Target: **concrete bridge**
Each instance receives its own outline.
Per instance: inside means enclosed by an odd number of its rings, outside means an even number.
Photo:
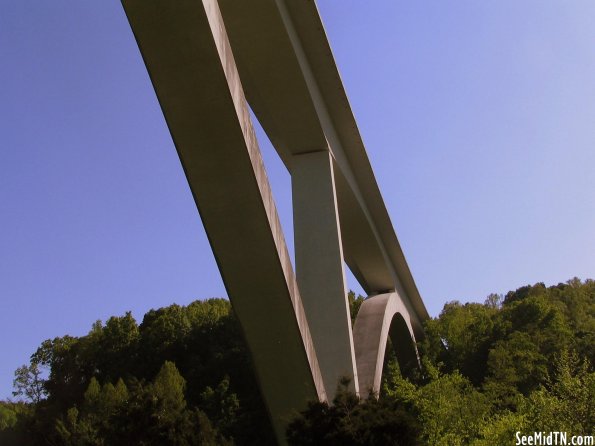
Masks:
[[[336,66],[315,3],[311,0],[123,0],[122,2],[164,114],[231,301],[247,341],[259,381],[279,442],[284,443],[286,422],[311,399],[332,400],[340,377],[349,376],[354,390],[365,396],[379,390],[387,338],[391,338],[402,370],[417,366],[415,340],[423,336],[422,323],[428,316],[402,252],[375,179]],[[250,106],[291,175],[295,247],[295,273],[292,266],[249,113]],[[370,297],[363,304],[352,329],[346,293],[344,261]]]

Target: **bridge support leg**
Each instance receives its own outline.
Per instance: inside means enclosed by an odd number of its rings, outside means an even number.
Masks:
[[[216,0],[123,0],[123,5],[147,67],[210,242],[232,304],[240,323],[250,351],[264,400],[271,416],[278,442],[285,445],[285,427],[297,410],[306,409],[308,401],[326,399],[317,360],[290,260],[232,52]]]
[[[332,159],[328,151],[319,151],[294,156],[292,160],[292,183],[296,270],[297,279],[312,338],[314,343],[327,396],[332,400],[340,378],[347,377],[351,379],[351,389],[358,392],[358,384],[349,307],[346,295],[346,286],[342,246]]]
[[[360,381],[361,390],[364,396],[373,395],[377,397],[380,391],[383,367],[387,342],[390,337],[402,373],[406,376],[414,369],[420,367],[419,358],[415,342],[415,336],[411,323],[409,311],[399,295],[394,292],[374,296],[365,300],[360,309],[355,322],[354,333],[355,350]]]

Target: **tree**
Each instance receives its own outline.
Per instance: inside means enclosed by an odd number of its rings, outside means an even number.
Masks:
[[[426,321],[426,338],[420,346],[421,353],[436,365],[441,364],[447,372],[459,371],[475,385],[479,385],[484,379],[486,370],[485,366],[496,328],[496,317],[499,309],[490,306],[473,303],[462,304],[457,301],[446,303],[438,319]]]
[[[15,426],[17,422],[17,414],[15,410],[7,404],[0,404],[0,431],[6,430],[11,428]]]
[[[42,377],[42,372],[37,361],[32,361],[29,366],[25,365],[18,368],[15,372],[15,377],[13,381],[13,386],[15,390],[11,393],[17,397],[21,396],[32,403],[37,404],[46,396],[47,392],[44,385],[45,381]]]
[[[232,435],[234,426],[237,422],[238,414],[240,406],[238,396],[229,389],[230,384],[229,377],[226,376],[214,389],[208,385],[201,395],[202,405],[205,412],[214,423],[219,431],[226,435]]]
[[[289,444],[297,446],[303,446],[324,444],[329,446],[350,445],[382,445],[411,446],[420,444],[418,440],[419,427],[414,417],[408,412],[404,406],[393,400],[387,399],[376,400],[374,396],[362,401],[348,389],[350,379],[344,378],[340,383],[332,405],[325,402],[311,402],[306,409],[289,424],[287,431],[287,436]]]
[[[365,299],[363,296],[359,295],[356,296],[354,291],[348,291],[348,301],[350,309],[350,315],[352,323],[354,325],[359,310]]]

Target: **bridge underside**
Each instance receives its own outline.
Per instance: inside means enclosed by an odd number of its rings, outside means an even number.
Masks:
[[[416,361],[414,339],[423,336],[421,324],[428,316],[403,255],[377,185],[335,65],[314,3],[277,0],[254,0],[243,2],[228,0],[123,0],[122,2],[154,86],[230,298],[246,337],[261,387],[279,441],[284,443],[286,423],[295,411],[305,408],[307,400],[332,400],[340,377],[350,377],[354,391],[377,391],[387,337],[393,337],[401,362],[409,366]],[[249,113],[248,102],[291,175],[294,213],[296,271],[294,275]],[[347,303],[344,261],[371,297],[364,303],[353,332]]]

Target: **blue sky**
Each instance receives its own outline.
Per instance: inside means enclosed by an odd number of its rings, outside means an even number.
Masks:
[[[462,1],[355,1],[321,0],[318,5],[378,182],[417,285],[431,314],[437,315],[447,300],[481,301],[491,292],[501,293],[538,280],[550,285],[575,277],[595,278],[595,26],[595,1],[501,0],[497,2]],[[119,2],[32,1],[4,2],[0,7],[0,353],[0,398],[10,396],[13,373],[45,339],[66,334],[84,335],[94,321],[131,310],[139,322],[147,309],[214,296],[226,295],[203,229],[145,69]],[[289,177],[261,133],[263,152],[290,247],[292,243]]]

